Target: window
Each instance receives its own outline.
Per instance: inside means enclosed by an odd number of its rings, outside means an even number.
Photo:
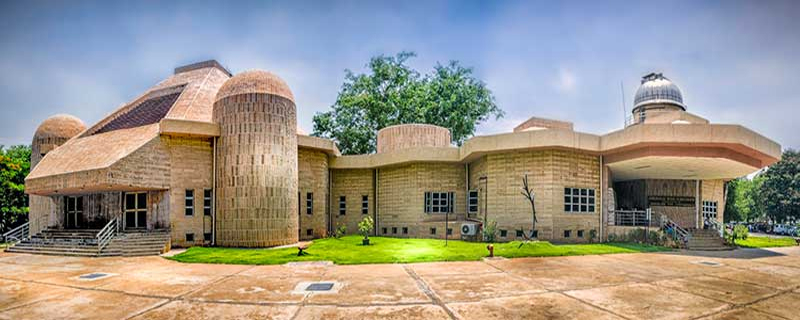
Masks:
[[[571,230],[564,230],[564,238],[570,238],[571,234]]]
[[[524,231],[520,229],[521,230],[516,230],[516,237],[520,238],[524,236],[523,233]]]
[[[507,230],[500,230],[500,237],[507,237]]]
[[[564,188],[564,212],[595,212],[595,189],[575,188]]]
[[[392,227],[392,234],[397,234],[397,227]]]
[[[194,210],[194,190],[190,189],[186,189],[188,190],[185,190],[185,215],[188,216],[193,216]]]
[[[583,238],[584,236],[584,230],[578,230],[577,233],[577,237],[579,238]]]
[[[468,212],[471,213],[476,213],[479,211],[478,198],[478,191],[476,190],[470,190],[468,194]]]
[[[339,215],[345,215],[346,213],[346,197],[344,196],[340,196],[339,199]]]
[[[204,189],[204,194],[203,205],[204,215],[207,216],[211,216],[212,210],[212,190],[210,189]]]
[[[366,195],[362,195],[362,201],[361,212],[362,214],[366,214],[370,213],[368,211],[369,205],[368,196]]]
[[[212,241],[212,233],[204,233],[204,241]]]
[[[702,214],[704,219],[707,218],[716,219],[717,217],[717,202],[715,201],[703,201],[702,204]]]
[[[145,228],[147,225],[147,192],[129,192],[124,194],[125,222],[125,228]]]
[[[430,234],[432,235],[436,235],[436,228],[430,228]]]
[[[313,193],[310,192],[306,194],[306,213],[310,215],[313,214]]]
[[[388,233],[388,229],[385,227],[382,228],[382,233],[385,234],[387,234]]]
[[[408,234],[408,229],[407,227],[403,227],[402,229],[402,233],[404,234]]]
[[[192,233],[186,233],[185,236],[186,242],[193,242],[194,240],[194,234]]]
[[[453,192],[425,192],[425,208],[424,206],[425,213],[449,213],[453,212],[453,206],[455,198]]]
[[[538,230],[533,230],[533,237],[531,238],[538,238]]]
[[[307,229],[306,231],[306,235],[308,236],[312,236],[313,234],[313,229]]]
[[[447,235],[452,235],[453,231],[453,229],[451,228],[447,228]]]
[[[79,221],[82,220],[83,210],[83,197],[80,196],[76,197],[67,196],[66,199],[66,221],[65,223],[67,228],[71,228],[78,227]]]

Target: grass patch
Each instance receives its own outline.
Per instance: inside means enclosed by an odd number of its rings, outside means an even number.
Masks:
[[[429,239],[411,239],[376,237],[370,237],[371,244],[365,247],[361,243],[361,237],[353,235],[337,239],[331,238],[315,240],[313,245],[305,252],[309,254],[298,257],[296,248],[272,249],[253,249],[206,247],[191,247],[186,252],[167,258],[175,261],[193,263],[215,263],[256,265],[279,264],[298,261],[332,261],[337,264],[403,263],[443,261],[476,261],[488,255],[485,243],[480,243],[451,240],[445,248],[445,240]],[[559,256],[667,251],[672,249],[664,247],[624,243],[555,245],[544,241],[525,245],[518,249],[520,242],[495,243],[495,255],[509,258],[520,257]]]
[[[738,239],[734,242],[741,247],[754,248],[780,247],[795,246],[796,242],[793,238],[789,237],[771,238],[773,237],[757,237],[749,236],[746,240]]]

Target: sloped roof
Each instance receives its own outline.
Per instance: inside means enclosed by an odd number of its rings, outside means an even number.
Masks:
[[[26,180],[30,180],[57,175],[106,168],[119,161],[158,136],[158,123],[144,126],[107,132],[70,140],[63,145],[49,152],[29,174]]]

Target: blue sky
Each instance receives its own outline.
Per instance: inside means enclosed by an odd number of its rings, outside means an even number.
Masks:
[[[37,125],[51,114],[72,113],[90,125],[172,73],[173,67],[210,58],[217,59],[234,73],[255,68],[273,71],[288,82],[297,100],[299,125],[310,132],[313,113],[327,110],[335,100],[346,68],[360,73],[371,56],[409,50],[419,55],[409,64],[426,73],[437,62],[456,60],[474,68],[476,76],[486,82],[507,116],[481,124],[478,134],[504,132],[533,115],[571,121],[579,132],[603,133],[621,128],[624,120],[619,83],[623,82],[628,110],[641,76],[651,71],[662,71],[682,88],[689,111],[719,123],[742,123],[787,147],[800,148],[800,59],[800,1],[716,1],[712,2],[652,1],[519,1],[372,1],[144,2],[2,1],[0,11],[0,144],[28,144]]]

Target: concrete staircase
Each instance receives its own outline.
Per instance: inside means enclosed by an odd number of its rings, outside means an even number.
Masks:
[[[71,256],[85,256],[89,257],[104,256],[135,256],[158,255],[169,250],[170,246],[170,239],[169,232],[165,230],[124,232],[117,233],[111,241],[104,247],[102,251],[98,252],[97,234],[100,230],[87,229],[83,230],[60,230],[46,229],[27,240],[22,241],[6,249],[7,252],[37,254]]]
[[[687,246],[689,250],[712,251],[731,250],[734,248],[726,245],[724,239],[720,237],[718,231],[713,229],[690,229],[691,236],[688,242]]]
[[[62,230],[46,229],[26,240],[20,242],[6,249],[6,252],[23,253],[70,256],[98,256],[98,248],[96,236],[99,230],[90,229],[74,230]]]
[[[169,231],[161,230],[156,231],[126,232],[119,233],[100,254],[102,256],[137,256],[158,255],[170,250],[170,236]]]

